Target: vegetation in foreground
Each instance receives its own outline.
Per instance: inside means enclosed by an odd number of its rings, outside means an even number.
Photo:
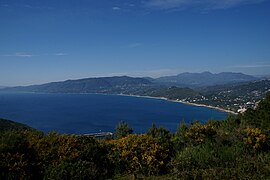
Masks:
[[[146,134],[131,134],[132,130],[126,123],[122,122],[118,125],[115,139],[98,140],[91,137],[70,135],[63,135],[53,132],[46,135],[42,133],[29,129],[19,128],[2,128],[0,135],[0,179],[128,179],[133,178],[156,179],[270,179],[270,93],[268,93],[266,98],[260,102],[256,110],[249,110],[245,113],[234,117],[229,117],[225,120],[221,121],[209,121],[205,124],[195,122],[190,125],[181,123],[176,133],[172,133],[164,128],[153,125]]]

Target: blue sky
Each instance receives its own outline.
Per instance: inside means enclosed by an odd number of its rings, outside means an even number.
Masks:
[[[121,75],[157,77],[167,75],[172,75],[184,72],[197,72],[210,71],[215,73],[227,71],[236,72],[241,72],[253,75],[270,74],[270,2],[265,0],[135,0],[26,0],[0,0],[0,84],[5,86],[36,84],[53,81],[91,77]]]

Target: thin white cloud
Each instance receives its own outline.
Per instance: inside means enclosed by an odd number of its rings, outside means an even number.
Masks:
[[[248,65],[237,65],[231,67],[233,68],[265,68],[270,67],[270,64],[250,64]]]
[[[36,56],[65,56],[69,54],[61,52],[52,54],[47,53],[43,54],[38,54],[40,55],[28,53],[22,52],[17,52],[13,54],[8,54],[0,55],[0,56],[9,57],[16,57],[20,58],[18,57],[25,58],[30,58]]]
[[[28,4],[24,5],[23,6],[23,7],[28,8],[32,8],[34,7]]]
[[[147,7],[158,9],[165,9],[178,8],[182,6],[185,6],[189,4],[193,4],[194,2],[191,0],[147,0],[149,1],[145,1],[144,4]]]
[[[177,74],[179,71],[175,69],[157,69],[153,70],[149,70],[143,71],[131,72],[130,75],[137,76],[145,77],[145,76],[149,77],[153,77],[155,78],[163,76],[168,76]]]
[[[139,47],[143,45],[143,43],[136,42],[138,43],[132,43],[127,46],[130,48],[134,48]]]
[[[57,53],[53,55],[60,56],[64,56],[68,54],[64,53],[60,53],[62,52],[58,53]]]
[[[153,70],[149,70],[135,71],[128,72],[114,73],[110,73],[105,76],[123,76],[123,75],[135,77],[151,77],[155,78],[163,76],[167,76],[174,75],[179,73],[179,70],[171,69],[157,69]]]
[[[54,9],[53,7],[43,6],[34,6],[29,4],[19,3],[11,3],[9,4],[0,4],[0,7],[11,8],[15,7],[19,8],[34,9],[41,9],[50,10]]]
[[[113,9],[111,10],[119,11],[117,10],[121,10],[121,8],[116,6],[111,8]]]
[[[157,9],[180,9],[192,7],[198,7],[204,9],[224,9],[236,7],[241,5],[250,4],[255,4],[260,3],[265,1],[267,0],[147,0],[142,3],[147,7]]]
[[[1,55],[3,56],[10,57],[29,57],[27,58],[31,57],[35,56],[35,55],[27,53],[19,52],[18,52],[14,54]]]

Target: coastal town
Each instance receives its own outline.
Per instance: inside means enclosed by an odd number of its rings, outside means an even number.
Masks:
[[[260,101],[270,90],[270,81],[268,80],[261,80],[263,81],[259,81],[251,82],[247,84],[236,86],[232,86],[228,88],[222,90],[218,90],[210,92],[204,93],[204,95],[195,97],[191,97],[182,99],[181,101],[186,102],[197,104],[202,104],[232,111],[234,112],[241,113],[245,112],[248,108],[255,109]]]

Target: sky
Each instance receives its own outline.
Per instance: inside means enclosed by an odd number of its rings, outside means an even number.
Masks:
[[[142,77],[146,76],[155,77],[178,74],[184,72],[200,72],[209,71],[214,73],[225,72],[240,72],[252,75],[270,75],[270,0],[133,0],[0,0],[0,86],[9,86],[38,84],[55,81],[93,77],[127,75],[131,76]]]

